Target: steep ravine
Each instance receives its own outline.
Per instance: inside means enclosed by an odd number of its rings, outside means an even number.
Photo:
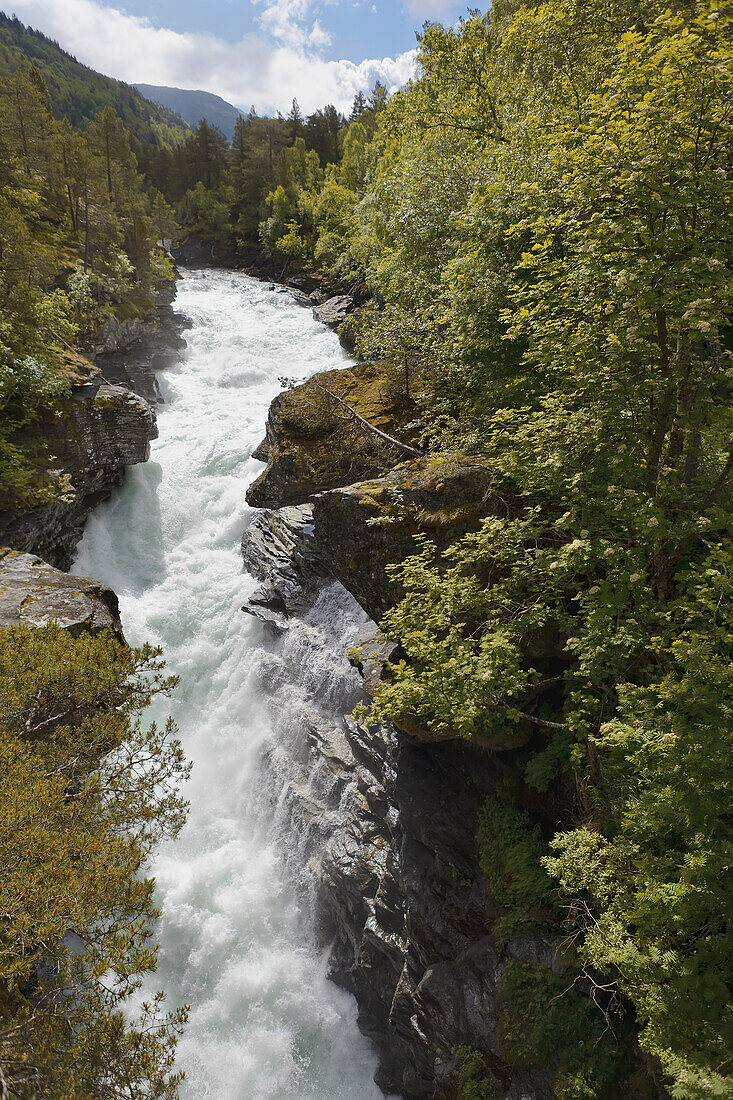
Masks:
[[[88,516],[121,483],[127,467],[148,460],[151,440],[157,437],[155,409],[160,393],[155,371],[175,361],[185,344],[181,334],[186,325],[185,318],[171,309],[173,289],[159,292],[157,305],[146,317],[119,322],[109,319],[96,336],[85,380],[73,386],[71,396],[42,427],[49,455],[49,475],[60,489],[51,501],[21,510],[0,510],[0,545],[39,555],[46,561],[65,570],[70,566]]]
[[[171,671],[182,676],[172,708],[194,766],[190,821],[181,839],[161,852],[154,867],[161,903],[161,967],[151,988],[165,987],[172,1002],[192,1005],[191,1021],[179,1052],[187,1075],[182,1097],[330,1100],[397,1094],[411,1100],[455,1097],[462,1047],[484,1054],[498,1100],[544,1100],[551,1096],[548,1073],[503,1066],[497,1044],[497,983],[507,958],[553,967],[553,946],[534,935],[516,935],[500,948],[491,932],[497,915],[478,865],[475,836],[480,803],[504,776],[505,764],[452,743],[428,745],[388,726],[367,731],[349,717],[365,683],[346,658],[347,648],[375,638],[374,621],[394,597],[383,566],[410,550],[414,520],[376,528],[370,521],[395,494],[408,499],[439,541],[451,541],[492,507],[483,463],[453,466],[430,460],[395,465],[395,453],[373,445],[327,410],[311,415],[319,378],[270,406],[267,443],[256,446],[280,377],[328,372],[328,385],[391,431],[400,431],[400,408],[371,365],[349,366],[334,337],[291,300],[244,276],[210,270],[185,274],[178,301],[193,321],[188,354],[176,365],[182,320],[164,311],[160,321],[106,334],[99,361],[107,377],[75,393],[57,448],[75,491],[57,508],[5,519],[8,542],[66,567],[91,513],[72,571],[94,583],[57,573],[25,554],[0,559],[0,616],[4,622],[60,619],[73,631],[111,626],[133,644],[148,640],[163,645]],[[243,505],[242,490],[261,470],[250,455],[269,461],[251,494],[277,506],[253,512]],[[241,529],[245,577],[237,561]]]
[[[150,988],[165,987],[172,1003],[190,1003],[192,1016],[178,1052],[186,1076],[183,1098],[303,1100],[374,1100],[382,1094],[372,1080],[378,1065],[372,1045],[359,1033],[355,1000],[327,979],[327,957],[314,931],[310,861],[325,837],[342,830],[338,807],[320,822],[320,842],[305,828],[294,830],[289,807],[292,787],[301,783],[300,765],[308,724],[348,713],[360,695],[359,677],[344,658],[345,649],[365,622],[365,614],[339,585],[326,586],[313,607],[280,642],[240,608],[257,583],[243,572],[238,543],[253,514],[244,504],[244,489],[261,467],[251,457],[280,378],[347,364],[336,338],[285,295],[238,274],[210,270],[186,273],[180,287],[178,305],[192,320],[185,360],[159,376],[165,402],[158,410],[159,434],[148,462],[130,470],[122,486],[90,519],[73,570],[108,583],[118,594],[124,634],[132,644],[146,640],[163,645],[170,671],[182,677],[170,706],[194,769],[188,792],[192,813],[181,837],[158,853],[154,866],[162,912],[160,966]]]

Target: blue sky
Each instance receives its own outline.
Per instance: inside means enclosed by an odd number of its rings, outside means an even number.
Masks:
[[[185,0],[125,0],[124,5],[103,0],[14,0],[5,9],[52,37],[84,63],[126,81],[208,89],[245,109],[253,102],[259,111],[287,110],[294,95],[306,112],[329,101],[346,110],[357,90],[369,91],[377,78],[393,89],[409,78],[414,69],[415,34],[427,18],[453,23],[467,8],[446,0]]]
[[[414,47],[416,34],[425,18],[438,17],[444,20],[454,20],[466,10],[464,5],[433,3],[414,4],[412,12],[407,4],[385,0],[362,0],[358,3],[342,0],[338,2],[311,4],[311,13],[332,40],[324,52],[331,59],[347,59],[357,63],[368,57],[396,56]],[[231,42],[236,42],[247,32],[256,31],[258,17],[269,6],[265,3],[254,4],[245,0],[210,0],[206,3],[192,1],[164,0],[151,4],[141,0],[127,0],[123,9],[132,14],[150,18],[155,25],[168,27],[181,32],[211,32]]]

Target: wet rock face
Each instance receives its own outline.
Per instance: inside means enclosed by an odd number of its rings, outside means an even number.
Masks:
[[[340,721],[316,712],[304,718],[301,743],[294,745],[286,800],[298,834],[307,833],[316,893],[318,925],[324,946],[330,945],[330,978],[356,995],[361,1029],[373,1040],[380,1056],[379,1086],[408,1100],[455,1100],[461,1046],[479,1049],[493,1070],[500,1100],[550,1100],[549,1073],[512,1070],[502,1064],[497,1036],[497,984],[508,955],[551,966],[552,949],[537,937],[518,938],[501,951],[492,934],[497,913],[480,870],[476,837],[479,812],[486,795],[505,779],[507,767],[499,757],[477,753],[463,743],[421,744],[388,725],[367,731],[345,715]],[[310,615],[322,589],[334,581],[325,574],[333,556],[312,536],[311,511],[307,506],[260,512],[244,536],[243,553],[247,567],[263,581],[259,607],[267,596],[283,631],[292,617]],[[377,627],[367,623],[354,641],[373,648]]]
[[[354,778],[346,797],[347,827],[328,842],[318,866],[323,937],[334,942],[330,960],[331,977],[356,995],[360,1010],[360,1024],[380,1048],[381,1064],[378,1082],[386,1091],[417,1098],[451,1095],[456,1073],[455,1051],[464,1044],[484,1050],[496,1049],[495,1002],[498,960],[489,932],[496,914],[481,882],[474,839],[476,820],[483,796],[496,783],[496,773],[454,747],[428,751],[388,727],[369,732],[347,720],[346,734],[349,756],[336,762],[342,772],[348,763]]]
[[[506,501],[492,493],[493,471],[482,457],[457,460],[445,455],[435,455],[401,464],[377,480],[362,482],[320,494],[314,500],[314,526],[316,539],[331,570],[373,619],[378,620],[400,597],[399,585],[386,573],[386,567],[416,552],[415,534],[422,532],[442,550],[476,527],[484,516],[504,514]],[[383,518],[389,522],[374,523]]]
[[[242,609],[260,620],[277,634],[284,631],[293,616],[302,615],[311,605],[329,574],[321,559],[313,534],[312,509],[309,505],[297,505],[276,510],[263,510],[257,514],[243,536],[241,550],[244,564],[262,583]]]
[[[368,421],[389,434],[397,434],[401,425],[414,418],[415,412],[397,381],[389,378],[380,364],[362,363],[349,368],[321,373],[302,384],[277,396],[270,407],[264,440],[254,453],[254,457],[267,463],[267,468],[247,491],[249,505],[262,508],[277,508],[306,502],[316,493],[378,475],[394,466],[396,459],[395,449],[358,424],[344,406],[329,396],[329,391],[344,401]]]
[[[118,321],[113,318],[108,319],[97,332],[92,350],[96,363],[107,381],[125,386],[154,405],[163,401],[155,373],[172,365],[179,360],[186,343],[181,333],[191,324],[184,316],[173,311],[171,304],[175,291],[175,287],[159,292],[155,308],[144,317]]]
[[[422,746],[388,726],[368,731],[348,718],[341,725],[315,714],[303,726],[308,756],[301,761],[302,773],[289,783],[290,808],[300,827],[310,829],[317,850],[311,864],[316,877],[317,916],[323,944],[330,945],[329,977],[357,997],[360,1029],[374,1041],[381,1062],[376,1081],[386,1091],[410,1100],[455,1100],[461,1046],[480,1050],[493,1070],[497,1096],[504,1100],[551,1100],[550,1073],[514,1070],[502,1064],[497,1035],[497,984],[508,956],[550,966],[553,949],[537,937],[516,937],[503,952],[491,934],[498,913],[484,885],[475,839],[482,800],[505,776],[504,766],[461,745]]]
[[[123,386],[100,384],[95,381],[82,387],[64,407],[61,416],[50,421],[45,434],[48,447],[53,458],[51,471],[62,489],[58,499],[32,509],[0,513],[0,542],[17,550],[35,553],[59,568],[69,568],[85,522],[91,511],[121,482],[126,466],[146,461],[149,456],[151,440],[158,436],[155,415],[149,403]]]
[[[111,630],[120,641],[124,643],[116,594],[112,590],[89,579],[76,577],[55,569],[37,557],[0,547],[0,628],[21,624],[36,627],[55,622],[76,637],[85,632],[95,635],[104,630]]]

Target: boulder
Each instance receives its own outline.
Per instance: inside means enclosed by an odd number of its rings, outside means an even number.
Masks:
[[[338,295],[330,298],[313,308],[313,315],[315,320],[331,328],[336,330],[354,308],[355,302],[351,295]]]
[[[345,369],[323,372],[297,386],[278,395],[270,406],[266,428],[266,437],[254,452],[254,457],[267,463],[267,467],[247,491],[247,501],[252,507],[275,508],[306,502],[316,493],[378,475],[394,466],[399,452],[356,422],[345,407],[328,396],[328,390],[344,401],[373,425],[392,435],[398,435],[403,425],[416,418],[415,404],[407,399],[399,380],[389,374],[382,363],[360,363]]]
[[[86,578],[79,578],[58,570],[36,556],[0,547],[0,629],[19,624],[38,627],[54,622],[70,632],[75,638],[84,631],[94,635],[110,629],[120,641],[124,643],[116,594],[111,589]]]
[[[379,478],[329,490],[316,496],[313,503],[315,537],[328,568],[352,594],[371,618],[378,621],[400,597],[400,585],[387,575],[387,567],[416,552],[415,535],[424,534],[435,543],[439,551],[444,550],[469,531],[477,528],[483,517],[506,514],[507,499],[492,492],[494,473],[488,461],[481,456],[461,458],[440,454],[404,462]]]

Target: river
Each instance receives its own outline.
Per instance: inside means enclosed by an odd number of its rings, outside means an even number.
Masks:
[[[277,650],[267,643],[262,627],[239,609],[257,582],[242,571],[238,542],[252,514],[244,502],[245,489],[262,468],[250,455],[263,436],[268,405],[280,388],[279,377],[300,377],[347,362],[337,340],[289,297],[236,272],[190,271],[181,279],[176,306],[193,321],[183,362],[159,376],[165,402],[159,409],[159,435],[148,463],[128,470],[122,487],[89,520],[73,571],[104,581],[118,592],[124,631],[131,645],[148,641],[163,646],[169,672],[181,675],[180,684],[164,709],[172,713],[194,770],[186,792],[192,808],[181,837],[158,850],[153,867],[160,910],[160,966],[149,989],[165,988],[170,1006],[189,1003],[192,1015],[179,1048],[179,1064],[186,1072],[181,1098],[227,1100],[375,1100],[383,1096],[371,1079],[377,1064],[372,1049],[357,1029],[355,1001],[327,980],[325,953],[315,945],[308,901],[307,844],[293,831],[284,808],[289,742],[298,737],[300,709],[330,695],[335,711],[355,689],[342,657],[351,630],[359,626],[359,612],[336,592]]]

